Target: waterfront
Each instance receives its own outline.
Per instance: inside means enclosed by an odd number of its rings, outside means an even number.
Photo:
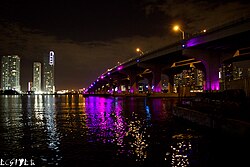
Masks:
[[[174,118],[171,111],[177,102],[178,98],[158,98],[136,97],[84,97],[80,95],[2,95],[0,98],[0,158],[4,160],[15,158],[23,158],[34,161],[35,166],[144,166],[148,165],[153,166],[189,166],[196,167],[225,166],[229,165],[240,166],[247,162],[248,150],[249,146],[247,140],[233,136],[228,136],[219,132],[215,132]]]

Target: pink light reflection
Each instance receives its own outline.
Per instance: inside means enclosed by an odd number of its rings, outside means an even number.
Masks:
[[[92,138],[88,139],[91,140],[101,141],[104,143],[116,143],[121,146],[123,145],[123,141],[126,134],[126,129],[127,125],[125,120],[122,114],[122,102],[117,98],[92,97],[88,97],[85,102],[86,106],[85,108],[86,112],[87,120],[86,125],[88,128],[90,134],[95,134],[96,137],[94,139]]]

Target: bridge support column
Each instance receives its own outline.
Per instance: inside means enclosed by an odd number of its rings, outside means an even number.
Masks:
[[[123,79],[119,82],[120,86],[120,92],[121,94],[128,93],[128,88],[129,82],[127,81],[130,81],[126,78],[127,79]]]
[[[219,84],[219,74],[220,60],[223,54],[222,52],[211,50],[207,50],[189,49],[185,49],[183,52],[184,55],[190,57],[196,58],[196,59],[201,61],[203,64],[205,68],[205,72],[204,70],[205,76],[205,84],[203,89],[209,91],[218,90],[220,89]]]
[[[125,85],[125,89],[126,89],[125,93],[129,93],[129,83],[126,83]]]
[[[118,82],[117,89],[117,93],[120,94],[122,93],[121,86],[120,82],[119,84]]]
[[[161,69],[163,68],[155,66],[156,67],[152,68],[153,78],[153,84],[154,86],[153,91],[156,92],[161,92],[162,90],[161,75]]]
[[[168,75],[169,80],[168,85],[168,93],[173,93],[174,91],[174,75]]]
[[[151,93],[152,91],[152,79],[154,78],[150,77],[146,77],[148,80],[148,92]]]
[[[206,90],[218,90],[220,89],[219,84],[219,65],[220,67],[219,55],[215,55],[217,54],[214,55],[210,55],[207,60],[205,60],[207,63],[208,64],[204,63],[205,64],[206,74],[206,79],[205,86]]]
[[[117,79],[112,83],[113,93],[114,94],[120,94],[121,92],[121,80],[120,82],[119,78],[115,78]]]
[[[130,93],[138,93],[138,87],[136,79],[137,75],[136,73],[132,71],[129,71],[127,72],[129,77],[130,83],[129,82],[130,88]]]
[[[161,92],[162,90],[161,76],[163,67],[167,65],[159,63],[154,64],[140,63],[140,65],[138,66],[145,68],[146,70],[146,68],[151,70],[152,72],[152,82],[153,92]]]
[[[119,73],[125,75],[126,75],[127,78],[125,79],[129,79],[125,82],[126,92],[127,93],[138,93],[137,75],[137,69],[135,68],[131,68],[127,69],[121,70],[120,71]],[[129,91],[128,92],[128,87],[130,87]]]

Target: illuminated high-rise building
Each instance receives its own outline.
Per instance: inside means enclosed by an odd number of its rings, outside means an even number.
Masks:
[[[55,93],[54,71],[55,65],[55,55],[53,51],[50,51],[49,54],[49,56],[45,56],[44,59],[44,64],[43,69],[44,67],[43,76],[43,85],[44,91],[45,93],[49,93],[50,94]]]
[[[41,82],[42,77],[41,79],[42,74],[42,70],[41,63],[39,62],[34,62],[33,65],[33,82],[32,91],[36,92],[40,92],[41,90],[41,83],[42,81]]]
[[[28,82],[28,92],[32,91],[33,85],[33,83],[32,82]]]
[[[20,57],[17,55],[7,55],[9,56],[3,56],[2,59],[1,73],[2,71],[1,78],[1,86],[2,90],[15,90],[19,92],[21,91],[20,80]]]

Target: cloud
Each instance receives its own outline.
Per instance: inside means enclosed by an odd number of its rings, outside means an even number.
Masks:
[[[108,69],[117,65],[117,61],[122,62],[130,58],[138,55],[135,50],[139,46],[144,52],[156,49],[170,42],[169,38],[165,37],[151,36],[147,37],[137,36],[122,38],[116,38],[107,42],[101,41],[82,42],[69,40],[63,40],[51,35],[46,34],[42,31],[30,29],[16,23],[1,22],[0,27],[0,55],[16,54],[21,57],[21,75],[22,89],[26,90],[27,82],[32,80],[32,63],[35,61],[43,61],[43,57],[48,54],[51,49],[55,52],[56,66],[55,72],[56,76],[56,85],[57,89],[62,89],[71,88],[78,89],[76,88],[86,87],[100,75]]]
[[[188,31],[193,33],[199,31],[203,29],[213,27],[222,24],[231,20],[237,19],[241,17],[249,16],[250,12],[249,10],[250,8],[249,1],[248,3],[239,1],[210,1],[202,0],[204,1],[188,0],[184,1],[178,0],[176,1],[170,0],[160,4],[154,3],[149,5],[145,7],[145,12],[149,15],[156,11],[160,11],[164,12],[166,16],[171,17],[174,25],[175,22],[180,24]]]

